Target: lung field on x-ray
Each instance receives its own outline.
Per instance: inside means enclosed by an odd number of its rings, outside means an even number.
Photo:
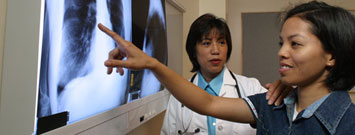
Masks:
[[[91,47],[90,48],[92,35],[96,22],[96,0],[65,0],[65,4],[64,6],[65,10],[63,23],[62,46],[60,65],[62,67],[59,74],[58,93],[60,94],[61,90],[63,90],[67,83],[71,81],[72,79],[77,77],[84,76],[91,70],[90,66],[86,66]]]
[[[123,21],[122,15],[123,13],[121,9],[122,9],[122,5],[120,0],[107,0],[108,11],[109,11],[110,16],[110,20],[112,24],[112,30],[120,35],[120,36],[125,37],[124,30],[123,24],[122,19]]]

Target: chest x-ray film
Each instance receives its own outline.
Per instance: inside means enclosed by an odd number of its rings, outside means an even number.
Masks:
[[[125,73],[122,77],[117,73],[107,74],[104,62],[108,57],[108,52],[118,46],[110,37],[106,35],[97,28],[98,23],[101,23],[114,31],[120,35],[125,39],[132,42],[149,55],[154,57],[166,64],[167,58],[166,26],[164,8],[164,1],[160,0],[50,0],[46,0],[45,5],[43,33],[43,39],[41,59],[37,118],[54,115],[63,112],[68,112],[68,124],[72,123],[111,109],[155,93],[162,89],[161,84],[149,70],[136,71],[132,71],[125,69]]]

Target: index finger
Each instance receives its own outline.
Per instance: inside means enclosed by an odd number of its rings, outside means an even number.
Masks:
[[[120,45],[117,46],[125,45],[124,42],[125,40],[120,36],[116,33],[112,31],[100,23],[98,25],[99,29],[108,35],[113,39]]]

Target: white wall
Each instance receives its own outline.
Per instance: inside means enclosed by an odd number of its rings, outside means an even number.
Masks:
[[[217,16],[222,18],[226,19],[226,0],[200,0],[199,3],[199,15],[201,15],[207,13],[212,13]]]
[[[0,130],[2,134],[31,134],[34,127],[34,122],[36,99],[37,94],[35,90],[37,84],[37,80],[32,78],[37,75],[38,63],[33,62],[38,60],[38,47],[40,40],[38,40],[38,36],[40,33],[40,29],[39,22],[41,21],[40,10],[43,9],[40,0],[20,1],[9,0],[7,1],[5,38],[2,55],[2,71],[1,99],[0,122]]]
[[[1,90],[2,82],[2,63],[3,51],[5,35],[5,23],[7,3],[7,0],[0,0],[0,106],[1,104],[1,98],[2,88]],[[0,107],[1,109],[1,105]]]
[[[185,50],[185,46],[187,34],[190,26],[194,19],[195,20],[199,15],[199,0],[176,0],[185,8],[186,12],[183,15],[183,38],[182,45],[183,55],[182,64],[183,62],[182,71],[183,72],[182,74],[184,78],[189,78],[191,75],[190,70],[192,69],[192,65],[191,65],[187,54]]]
[[[229,62],[229,66],[231,70],[237,73],[242,74],[242,37],[241,32],[242,34],[241,14],[249,12],[278,12],[283,11],[288,8],[295,4],[302,2],[309,1],[311,0],[228,0],[226,5],[227,11],[227,22],[230,27],[231,31],[233,46],[232,54]],[[350,10],[355,10],[355,0],[322,0],[331,5],[336,5],[344,8]]]
[[[183,28],[182,30],[183,24],[183,14],[185,11],[181,4],[176,2],[176,1],[171,0],[167,0],[165,6],[166,12],[167,32],[168,52],[168,67],[169,67],[180,75],[182,75],[182,69],[183,65],[182,60],[182,52],[184,51],[182,47],[184,43],[182,42],[183,32]]]

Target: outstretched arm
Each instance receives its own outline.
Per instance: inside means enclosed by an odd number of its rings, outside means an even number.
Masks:
[[[104,63],[108,68],[108,74],[112,73],[113,68],[117,68],[117,72],[123,73],[122,67],[128,68],[134,70],[147,69],[151,70],[164,86],[181,102],[191,109],[201,114],[212,116],[219,118],[228,120],[232,121],[248,123],[255,123],[254,119],[247,104],[241,99],[229,98],[224,98],[211,95],[185,79],[179,76],[179,75],[157,60],[147,55],[134,45],[130,42],[127,41],[122,38],[116,33],[110,30],[101,24],[99,24],[99,28],[104,32],[115,40],[118,45],[118,47],[111,51],[108,60]],[[127,60],[123,60],[124,57]]]

